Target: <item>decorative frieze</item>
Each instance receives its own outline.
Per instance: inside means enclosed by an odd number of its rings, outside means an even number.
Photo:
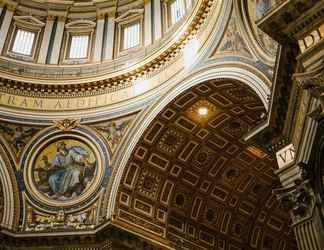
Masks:
[[[97,215],[97,209],[96,204],[85,211],[82,211],[78,213],[67,214],[63,209],[56,212],[56,214],[50,214],[38,211],[29,206],[27,209],[27,217],[25,225],[23,230],[27,232],[42,232],[65,231],[71,231],[92,230],[96,227]]]
[[[90,234],[86,232],[79,232],[78,234],[66,235],[62,236],[59,232],[55,237],[46,237],[46,235],[41,232],[37,232],[37,234],[28,233],[28,237],[13,237],[6,234],[0,233],[0,250],[17,250],[21,249],[30,250],[38,249],[49,250],[53,249],[62,250],[108,250],[133,249],[134,245],[139,250],[160,250],[165,249],[165,247],[154,244],[147,240],[142,239],[142,238],[127,231],[119,227],[117,227],[108,222],[97,234]]]
[[[302,39],[298,40],[299,47],[302,53],[306,50],[317,45],[319,42],[324,36],[324,24],[322,24],[322,25],[312,31],[304,37]]]

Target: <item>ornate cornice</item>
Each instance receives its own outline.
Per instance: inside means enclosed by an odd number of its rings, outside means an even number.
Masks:
[[[142,238],[110,224],[98,231],[98,232],[91,234],[90,233],[62,235],[58,234],[55,237],[47,235],[37,235],[29,236],[25,234],[17,234],[15,235],[9,232],[0,231],[0,250],[3,247],[7,247],[10,249],[21,249],[21,248],[33,250],[35,247],[43,249],[51,249],[54,247],[61,250],[76,249],[106,250],[117,249],[134,249],[131,247],[136,246],[136,249],[140,249],[161,250],[166,248],[152,243],[148,240]],[[105,247],[109,246],[109,248]]]
[[[23,76],[16,80],[9,80],[5,78],[11,79],[16,78],[8,70],[3,67],[2,70],[6,74],[2,74],[2,80],[0,84],[1,91],[13,94],[27,96],[36,96],[40,94],[43,96],[74,96],[79,95],[81,91],[85,95],[94,95],[102,93],[112,92],[116,90],[131,86],[133,84],[134,80],[146,74],[154,75],[162,70],[165,66],[173,61],[183,50],[184,46],[198,31],[201,26],[204,22],[210,10],[214,0],[199,0],[191,15],[188,19],[186,23],[181,26],[182,31],[178,38],[171,43],[167,43],[163,48],[156,51],[150,55],[143,61],[129,70],[123,70],[119,73],[110,74],[111,76],[105,76],[105,72],[96,71],[95,75],[101,75],[102,80],[93,80],[96,76],[80,76],[76,75],[73,79],[81,78],[83,82],[86,77],[89,83],[79,84],[67,83],[69,79],[58,79],[54,80],[53,77],[47,79],[53,82],[58,82],[55,84],[31,83],[28,82],[33,82],[36,78],[46,80],[46,77],[37,76],[29,77],[23,71],[17,72]],[[60,84],[60,81],[64,81],[64,84]],[[55,68],[51,67],[52,71]],[[90,65],[86,67],[92,67]]]
[[[278,41],[282,42],[287,42],[287,40],[297,40],[301,36],[310,31],[313,27],[317,25],[319,21],[323,19],[324,15],[323,8],[323,0],[316,0],[312,1],[306,0],[281,0],[275,2],[271,8],[267,11],[261,19],[257,22],[258,26],[272,37]]]

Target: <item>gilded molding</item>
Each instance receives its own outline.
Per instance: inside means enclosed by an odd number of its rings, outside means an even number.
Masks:
[[[58,128],[63,131],[69,131],[79,126],[80,126],[80,120],[78,119],[63,119],[65,120],[58,121],[54,121],[54,126]]]

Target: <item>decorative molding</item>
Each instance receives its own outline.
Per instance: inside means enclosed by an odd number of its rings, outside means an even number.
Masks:
[[[131,17],[137,16],[139,15],[143,15],[144,13],[144,9],[132,9],[130,10],[129,10],[123,14],[116,18],[115,19],[116,22],[120,22]]]
[[[115,74],[107,79],[107,72],[101,72],[104,74],[99,74],[97,67],[94,67],[95,75],[101,75],[101,80],[97,79],[95,82],[87,83],[86,86],[87,91],[99,89],[102,90],[106,90],[109,88],[117,88],[119,89],[129,85],[137,78],[148,72],[158,71],[168,63],[179,55],[189,37],[196,33],[204,23],[214,1],[215,0],[199,0],[192,12],[192,13],[184,22],[181,29],[178,29],[178,35],[173,39],[172,46],[169,41],[165,46],[157,50],[152,50],[150,54],[145,58],[149,59],[131,67],[124,68],[127,72],[123,71],[123,73],[118,75]],[[37,93],[39,88],[44,89],[43,94],[52,93],[52,89],[53,85],[51,84],[42,83],[30,84],[30,82],[39,81],[32,77],[25,76],[27,80],[28,77],[28,83],[20,78],[17,82],[19,85],[19,89],[28,92],[28,95]],[[72,83],[68,84],[59,84],[55,85],[56,93],[64,93],[67,87],[73,91],[80,91],[80,88],[83,89],[85,84],[79,84]],[[50,11],[49,10],[48,15],[58,15],[64,18],[66,17],[66,12]],[[80,69],[78,65],[75,73],[75,77],[82,77],[81,81],[83,82],[88,79],[89,75],[88,73],[86,78],[79,75]],[[138,13],[138,10],[131,10],[127,14]],[[6,74],[5,78],[10,77],[12,80],[15,76]],[[46,69],[40,65],[35,64],[34,67]],[[23,70],[15,73],[24,75]],[[87,66],[87,72],[92,66],[96,66],[91,64],[92,65]],[[48,73],[42,76],[48,79]],[[26,69],[27,65],[23,64],[23,68]],[[55,74],[57,78],[60,74]],[[59,81],[64,79],[55,79]],[[71,74],[66,77],[70,78]]]
[[[34,28],[39,29],[45,26],[45,23],[36,18],[32,16],[14,16],[13,18],[17,24],[20,24],[21,26],[25,26]]]
[[[27,250],[33,250],[36,248],[47,250],[53,249],[53,247],[58,250],[107,250],[120,249],[131,250],[134,245],[137,249],[144,250],[151,250],[174,249],[169,246],[157,243],[151,238],[143,238],[126,230],[107,221],[107,222],[99,227],[92,233],[87,231],[71,234],[57,232],[54,238],[41,232],[37,232],[33,234],[22,233],[20,234],[14,234],[8,231],[4,231],[0,232],[0,248],[8,249],[8,247],[12,250],[20,250],[22,247]]]
[[[54,126],[58,128],[63,131],[69,131],[79,126],[81,121],[80,119],[63,119],[65,120],[58,121],[54,121]]]
[[[70,22],[65,25],[65,27],[66,29],[76,31],[76,30],[81,31],[87,31],[88,29],[93,30],[95,28],[96,24],[95,22],[88,20],[76,20],[71,22]]]

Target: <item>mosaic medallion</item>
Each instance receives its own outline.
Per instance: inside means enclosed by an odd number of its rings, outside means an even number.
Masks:
[[[38,191],[45,195],[49,198],[60,201],[70,200],[83,194],[91,184],[94,176],[97,171],[97,160],[92,149],[83,142],[69,138],[59,140],[48,145],[39,153],[32,167],[33,180]]]
[[[92,135],[84,131],[62,132],[54,129],[52,134],[38,138],[36,142],[29,146],[25,159],[24,177],[28,193],[34,199],[43,204],[53,207],[64,207],[73,206],[88,199],[95,194],[102,182],[104,176],[109,177],[110,173],[108,166],[108,154],[104,148],[104,144],[98,143],[100,141]]]

